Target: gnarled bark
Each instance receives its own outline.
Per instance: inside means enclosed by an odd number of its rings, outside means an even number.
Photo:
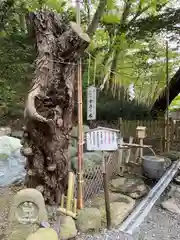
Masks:
[[[22,152],[27,158],[26,170],[27,170],[26,182],[28,187],[40,188],[43,193],[46,202],[52,203],[59,203],[61,195],[66,190],[67,186],[68,166],[69,166],[68,155],[69,136],[72,126],[73,97],[76,68],[77,66],[77,61],[89,44],[90,40],[87,34],[84,34],[81,29],[77,24],[72,22],[68,25],[55,13],[47,11],[42,11],[30,14],[29,21],[31,24],[31,29],[36,41],[37,53],[35,76],[33,80],[33,85],[28,95],[25,111],[25,122]]]

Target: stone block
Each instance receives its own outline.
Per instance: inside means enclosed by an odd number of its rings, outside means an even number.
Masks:
[[[77,233],[77,231],[76,227],[75,222],[72,218],[73,217],[67,216],[63,218],[63,220],[60,227],[60,238],[61,240],[65,240],[70,239],[76,237]]]
[[[98,232],[100,230],[101,226],[101,214],[99,210],[100,209],[94,208],[85,208],[79,211],[78,216],[76,222],[77,228],[80,232],[87,233]]]
[[[45,206],[44,199],[41,193],[35,189],[28,188],[26,189],[20,190],[14,197],[10,210],[8,218],[8,226],[6,235],[8,236],[8,240],[23,240],[31,233],[37,230],[39,226],[39,225],[42,221],[46,221],[48,220]]]

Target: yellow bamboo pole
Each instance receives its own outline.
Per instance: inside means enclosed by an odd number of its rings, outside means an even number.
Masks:
[[[68,187],[67,200],[67,204],[66,209],[67,211],[71,211],[72,203],[73,195],[74,181],[74,174],[71,172],[69,172]]]
[[[77,193],[77,207],[78,209],[82,209],[83,207],[83,175],[82,171],[83,155],[83,123],[82,104],[82,70],[81,59],[79,60],[78,69],[77,79],[78,81],[78,170],[77,172],[78,176],[77,182],[78,180]],[[80,17],[80,1],[78,0],[76,0],[76,11],[77,9],[76,18],[77,24],[79,25],[81,24]]]
[[[64,194],[62,194],[61,199],[61,203],[60,207],[63,208],[64,208],[64,198],[65,198]]]

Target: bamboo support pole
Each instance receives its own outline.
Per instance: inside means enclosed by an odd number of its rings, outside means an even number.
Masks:
[[[71,211],[72,203],[73,196],[74,182],[74,174],[71,172],[69,172],[68,187],[67,200],[67,204],[66,209],[67,211]]]
[[[61,203],[60,207],[63,208],[64,208],[64,201],[65,197],[64,194],[62,194],[61,199]]]
[[[123,142],[123,138],[120,138],[119,142],[120,140],[117,152],[118,154],[117,164],[118,172],[119,173],[121,174],[121,169],[123,164],[122,159],[123,161],[123,149],[119,147],[121,146]]]
[[[77,79],[78,81],[78,170],[77,172],[78,176],[77,183],[78,181],[77,192],[77,207],[78,209],[82,209],[84,204],[83,201],[83,175],[82,171],[83,159],[83,137],[84,139],[83,132],[83,125],[82,106],[82,68],[81,59],[79,60],[78,69]],[[76,0],[76,11],[77,9],[76,18],[77,24],[79,25],[81,24],[80,17],[80,1],[78,0]]]
[[[132,143],[123,143],[123,146],[121,147],[133,147],[146,148],[150,148],[153,146],[151,145],[143,145]]]
[[[74,199],[73,211],[76,215],[77,205],[77,199]]]
[[[131,149],[130,147],[127,151],[127,153],[125,161],[126,164],[129,162],[131,154]],[[130,146],[133,142],[133,137],[130,137],[129,140],[129,141]]]

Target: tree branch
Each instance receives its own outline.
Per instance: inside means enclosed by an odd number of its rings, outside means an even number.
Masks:
[[[89,26],[88,25],[87,34],[90,36],[88,37],[92,37],[94,34],[97,28],[101,18],[104,12],[105,8],[107,4],[107,0],[100,0],[99,3],[99,4],[92,20]]]
[[[171,31],[173,30],[173,26],[180,23],[179,14],[180,16],[180,8],[178,9],[167,9],[166,12],[163,13],[155,16],[151,16],[132,22],[132,24],[130,25],[128,25],[128,37],[133,38],[131,37],[135,37],[137,39],[141,39],[148,35],[153,34],[161,30],[165,29],[169,31]]]

